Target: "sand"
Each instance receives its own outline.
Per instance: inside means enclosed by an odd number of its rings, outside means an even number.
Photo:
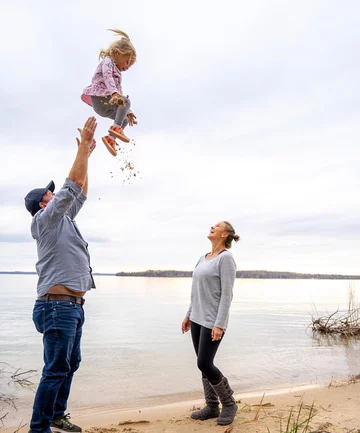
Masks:
[[[178,433],[233,432],[278,432],[286,430],[286,424],[291,410],[296,418],[302,405],[299,421],[306,419],[312,409],[314,415],[310,422],[308,431],[321,433],[353,432],[360,433],[360,383],[348,381],[332,383],[327,386],[306,386],[285,390],[266,391],[262,393],[236,394],[234,398],[238,401],[239,409],[234,422],[231,426],[217,426],[215,419],[204,421],[195,421],[190,418],[191,411],[200,407],[204,404],[202,400],[182,402],[153,407],[145,407],[128,410],[117,410],[114,405],[106,407],[90,407],[78,409],[72,412],[72,421],[80,426],[88,433],[118,433],[122,432],[137,433],[159,433],[174,432]],[[7,427],[1,429],[3,433],[15,432],[16,428]],[[20,430],[28,432],[28,425]],[[303,431],[304,426],[299,429],[299,433]]]

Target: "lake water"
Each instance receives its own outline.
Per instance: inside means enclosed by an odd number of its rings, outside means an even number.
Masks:
[[[86,315],[82,345],[83,361],[73,383],[70,405],[117,404],[121,407],[132,403],[167,402],[175,398],[200,397],[201,383],[189,333],[182,335],[180,327],[190,299],[191,279],[119,277],[96,277],[97,289],[87,294],[85,307]],[[236,279],[229,327],[218,352],[216,364],[228,378],[236,393],[305,384],[323,383],[334,378],[358,374],[360,369],[360,343],[354,341],[346,343],[314,338],[308,327],[315,308],[320,314],[346,308],[349,280],[264,280]],[[36,290],[36,275],[0,275],[0,360],[25,370],[34,369],[39,370],[33,381],[38,382],[42,365],[42,336],[36,332],[31,319]],[[11,387],[7,391],[24,400],[30,408],[34,393]]]

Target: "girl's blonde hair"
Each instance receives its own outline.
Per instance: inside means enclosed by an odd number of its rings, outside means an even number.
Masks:
[[[102,49],[100,52],[99,57],[103,59],[108,56],[113,57],[116,51],[125,56],[129,55],[130,57],[129,63],[131,64],[135,63],[136,59],[136,51],[133,45],[130,40],[129,36],[124,32],[120,30],[116,29],[108,29],[118,35],[122,36],[120,39],[114,42],[106,49]]]
[[[228,233],[228,235],[226,239],[225,240],[225,248],[227,249],[231,248],[232,241],[238,242],[240,240],[240,236],[236,234],[234,229],[231,223],[227,221],[223,221],[226,227],[226,229],[225,229]]]

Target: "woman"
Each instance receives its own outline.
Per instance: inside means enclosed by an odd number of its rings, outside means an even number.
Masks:
[[[197,358],[197,364],[202,373],[202,379],[204,390],[206,405],[202,410],[192,413],[191,418],[199,420],[205,420],[211,418],[217,418],[217,425],[227,425],[233,422],[238,407],[233,397],[233,391],[230,387],[227,379],[214,364],[214,358],[228,324],[229,310],[233,295],[233,287],[236,275],[236,265],[232,255],[228,250],[233,240],[236,242],[240,239],[231,224],[225,220],[211,227],[208,237],[212,244],[212,251],[201,257],[198,262],[193,273],[191,303],[185,318],[182,323],[182,333],[186,332],[191,328],[191,334]],[[219,407],[219,399],[223,406],[220,414]]]

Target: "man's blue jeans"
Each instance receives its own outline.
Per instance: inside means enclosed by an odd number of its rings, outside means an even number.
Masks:
[[[53,419],[64,415],[66,408],[74,372],[78,369],[81,359],[80,343],[82,332],[82,326],[84,322],[84,311],[82,306],[69,301],[44,301],[36,300],[33,312],[33,320],[38,331],[43,334],[44,358],[44,367],[33,405],[33,412],[30,427],[32,433],[50,433],[50,424]]]

